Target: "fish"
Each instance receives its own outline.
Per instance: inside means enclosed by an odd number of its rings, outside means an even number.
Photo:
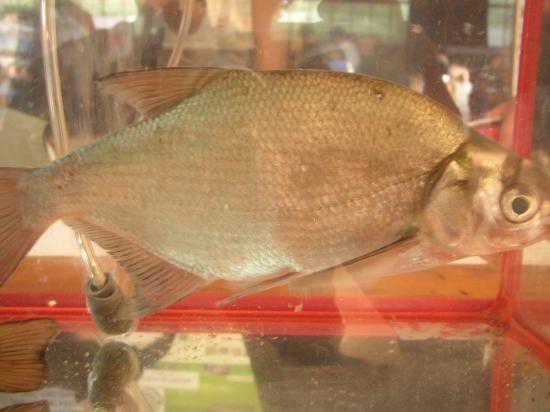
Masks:
[[[363,75],[311,70],[261,71],[213,68],[171,68],[118,73],[99,80],[99,87],[118,102],[131,105],[142,115],[139,122],[95,141],[43,167],[31,169],[0,168],[0,284],[4,282],[37,239],[55,221],[60,219],[107,250],[129,274],[133,287],[131,308],[121,317],[145,316],[172,304],[220,278],[238,285],[241,290],[224,302],[342,265],[361,262],[367,276],[379,276],[437,266],[463,257],[520,249],[547,237],[550,211],[550,180],[542,170],[464,125],[461,119],[440,104],[405,87]]]
[[[46,385],[48,370],[44,356],[47,346],[57,333],[58,325],[56,321],[51,319],[33,319],[29,320],[0,323],[0,392],[26,392],[40,389]]]

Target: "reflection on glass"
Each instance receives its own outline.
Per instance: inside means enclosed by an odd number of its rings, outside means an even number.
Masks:
[[[0,407],[43,399],[47,400],[51,411],[194,411],[262,411],[249,356],[243,338],[236,334],[176,334],[142,333],[129,334],[123,339],[100,342],[90,333],[69,333],[63,332],[51,343],[46,353],[46,362],[49,370],[47,388],[24,395],[0,395]]]
[[[396,325],[387,313],[403,308],[416,309],[431,298],[444,298],[451,307],[486,307],[499,290],[500,257],[488,256],[416,273],[371,280],[358,266],[336,269],[263,295],[245,310],[257,311],[258,330],[266,331],[267,308],[279,297],[288,308],[281,323],[291,331],[293,316],[307,323],[302,332],[259,335],[190,334],[142,336],[147,343],[121,339],[100,344],[89,332],[63,333],[47,352],[52,374],[49,388],[33,395],[16,397],[0,394],[0,407],[49,399],[51,410],[85,410],[94,406],[108,409],[216,411],[299,410],[438,410],[443,402],[451,410],[490,410],[493,351],[499,340],[482,325],[445,324],[417,326],[413,317],[409,324]],[[75,1],[58,0],[56,10],[62,90],[72,149],[140,120],[140,114],[126,104],[118,103],[98,90],[96,81],[108,75],[129,70],[167,66],[178,42],[178,31],[183,20],[190,22],[178,66],[277,69],[319,69],[367,74],[404,85],[443,104],[482,133],[510,148],[513,135],[521,8],[512,0],[463,1],[399,0],[391,1],[279,0],[193,0],[191,9],[176,0]],[[27,1],[11,1],[0,4],[0,166],[33,167],[46,163],[53,144],[46,99],[36,3]],[[58,294],[80,293],[85,275],[70,231],[60,223],[50,230],[0,292],[0,302],[10,293],[35,294],[53,308],[75,300],[58,299]],[[522,313],[543,337],[549,335],[546,243],[528,249],[524,256]],[[540,54],[533,151],[533,160],[547,168],[549,164],[548,123],[548,4],[547,0]],[[544,410],[546,372],[520,358],[510,357],[519,378],[513,382],[513,410]],[[119,279],[124,279],[121,269],[101,252],[102,265]],[[230,286],[218,283],[205,292],[206,296],[227,294]],[[217,326],[233,314],[219,309]],[[193,310],[202,309],[200,297],[187,303]],[[449,307],[439,307],[432,316],[441,316]],[[458,334],[454,327],[468,331]]]
[[[316,410],[329,411],[335,408],[345,411],[411,409],[436,412],[444,401],[449,411],[488,410],[490,377],[492,362],[491,348],[493,344],[487,330],[472,328],[461,332],[447,330],[447,338],[434,338],[433,325],[419,324],[414,329],[395,323],[395,333],[381,332],[379,336],[316,336],[212,334],[201,333],[185,334],[131,333],[121,339],[99,343],[94,335],[87,333],[61,333],[49,347],[46,356],[50,371],[47,389],[20,396],[0,395],[0,406],[31,402],[37,399],[47,399],[51,412],[96,410],[117,411],[180,411],[184,412]]]

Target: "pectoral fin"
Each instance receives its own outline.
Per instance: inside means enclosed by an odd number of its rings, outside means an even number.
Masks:
[[[450,260],[448,256],[434,254],[434,248],[415,233],[412,233],[390,244],[349,261],[323,270],[323,272],[340,266],[353,267],[354,271],[359,270],[369,277],[373,277],[416,270],[433,266],[439,262]],[[253,283],[245,283],[240,291],[217,303],[218,306],[226,305],[242,297],[287,284],[302,277],[314,275],[314,272],[297,271],[291,268],[286,268],[273,274],[262,276],[260,280]]]
[[[349,268],[352,273],[360,273],[369,278],[386,275],[415,271],[445,263],[456,258],[441,250],[417,233],[412,233],[390,244],[349,261],[333,267],[324,269],[323,272],[343,266]],[[279,286],[287,284],[302,277],[314,275],[314,273],[295,270],[291,268],[286,268],[274,274],[265,275],[258,281],[246,284],[239,292],[217,303],[218,306],[226,305],[242,297],[261,292]]]
[[[250,282],[244,285],[244,287],[238,292],[216,303],[216,306],[224,306],[240,298],[245,296],[262,292],[272,288],[284,285],[298,278],[306,275],[306,273],[296,271],[292,268],[288,267],[267,275],[263,275],[260,280],[254,282]]]
[[[351,273],[364,275],[366,277],[374,279],[381,276],[410,272],[424,269],[444,264],[457,258],[431,242],[421,234],[416,234],[409,237],[403,238],[393,243],[354,260],[346,263],[347,267]]]

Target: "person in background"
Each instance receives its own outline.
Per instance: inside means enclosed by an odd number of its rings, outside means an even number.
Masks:
[[[494,107],[505,100],[505,76],[504,59],[501,54],[495,54],[490,56],[486,64],[482,68],[479,74],[479,79],[482,83],[484,92],[491,106]]]
[[[182,17],[181,2],[178,0],[168,0],[162,8],[162,14],[167,25],[173,32],[177,33],[180,26]],[[190,20],[189,33],[191,34],[196,32],[199,28],[206,14],[206,0],[195,0],[192,9],[192,15]]]
[[[350,39],[348,35],[342,30],[342,29],[338,28],[331,31],[330,35],[332,44],[338,49],[342,52],[342,55],[346,63],[346,72],[357,72],[359,68],[360,62],[360,56],[356,46]],[[335,60],[337,63],[338,59]]]
[[[360,63],[358,72],[404,85],[409,85],[410,83],[406,67],[406,50],[404,45],[399,45],[383,43],[378,35],[373,33],[367,33],[357,39],[355,43],[360,56]]]
[[[473,90],[470,96],[470,100],[471,118],[477,118],[483,116],[489,111],[493,108],[492,103],[488,96],[486,81],[478,77],[474,77],[473,86]]]
[[[439,102],[455,113],[461,114],[449,92],[443,79],[448,70],[446,57],[440,49],[439,45],[430,38],[420,24],[411,24],[407,46],[407,66],[409,75],[410,87],[419,92],[419,88],[423,94]]]
[[[471,118],[487,117],[490,113],[495,114],[501,113],[503,109],[509,107],[509,97],[507,89],[504,57],[500,54],[494,54],[488,58],[486,63],[474,78],[473,83],[473,90],[470,96]]]
[[[360,58],[360,63],[358,69],[361,73],[367,74],[375,76],[380,76],[380,63],[376,55],[379,39],[375,34],[366,34],[356,40],[356,45]]]
[[[143,64],[150,67],[161,67],[166,65],[174,48],[182,17],[182,3],[178,0],[162,0],[154,3],[160,10],[154,17],[153,27],[158,32],[148,40],[144,49],[144,56],[147,56],[148,64]],[[188,35],[191,36],[198,32],[205,19],[207,10],[206,0],[194,0],[192,5],[190,22],[188,31]],[[195,65],[199,66],[212,65],[212,56],[199,53],[193,53],[189,50],[185,52],[193,54],[192,59],[185,55],[182,60],[186,61],[188,66],[191,61]]]
[[[323,57],[322,48],[312,27],[308,25],[302,25],[300,31],[302,42],[302,50],[296,57],[296,67],[303,69],[327,69],[329,68]]]
[[[345,55],[342,50],[338,49],[334,49],[326,51],[325,56],[327,63],[328,68],[333,71],[344,72],[353,72],[353,68],[350,66],[350,62],[346,59]]]
[[[473,90],[473,86],[470,80],[470,70],[464,65],[462,64],[452,63],[449,68],[447,87],[455,103],[459,110],[462,117],[465,122],[469,121],[471,117],[469,102],[469,97]]]

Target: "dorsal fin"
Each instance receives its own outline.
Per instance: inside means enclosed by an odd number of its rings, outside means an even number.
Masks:
[[[160,68],[162,69],[132,71],[116,73],[103,78],[98,81],[100,89],[107,94],[112,95],[119,101],[129,104],[137,110],[146,118],[161,114],[185,99],[195,94],[205,86],[225,74],[236,69],[212,68]]]

